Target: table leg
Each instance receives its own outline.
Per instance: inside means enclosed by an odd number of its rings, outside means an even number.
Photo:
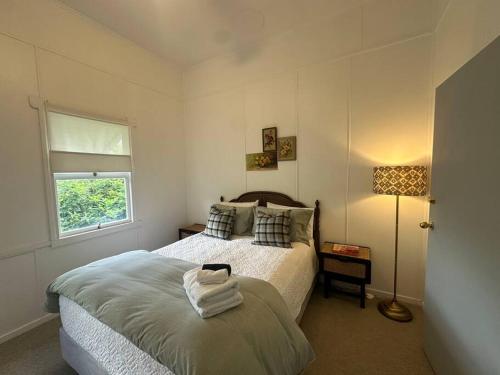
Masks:
[[[331,281],[330,277],[328,273],[325,273],[324,276],[324,298],[328,298],[329,296],[329,292]]]
[[[363,283],[361,284],[360,293],[360,306],[361,308],[365,308],[365,304],[366,294],[365,284]]]

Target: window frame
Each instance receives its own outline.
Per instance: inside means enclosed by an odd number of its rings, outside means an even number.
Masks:
[[[142,228],[142,220],[136,216],[135,210],[131,210],[131,222],[106,227],[92,231],[88,231],[60,238],[59,233],[59,228],[57,208],[57,199],[51,164],[50,149],[48,129],[48,112],[50,111],[85,118],[113,123],[128,126],[129,132],[130,162],[131,160],[129,191],[131,206],[133,208],[136,195],[134,189],[135,168],[134,163],[133,145],[135,130],[137,126],[135,120],[131,120],[127,118],[121,118],[86,112],[58,105],[38,96],[29,96],[29,104],[31,108],[35,109],[38,113],[42,151],[43,169],[43,173],[45,184],[45,197],[49,228],[49,237],[48,247],[55,248],[93,239],[103,236],[111,235],[118,232],[128,230],[136,230]]]
[[[53,187],[56,210],[56,217],[58,237],[60,239],[64,239],[91,232],[98,231],[117,226],[130,223],[133,223],[133,208],[132,195],[131,172],[76,172],[74,173],[52,173],[53,179]],[[63,233],[60,218],[60,208],[57,190],[57,180],[72,180],[79,179],[83,180],[106,179],[109,178],[122,178],[125,180],[126,200],[126,204],[128,216],[126,219],[118,220],[106,223],[88,226],[64,232]]]

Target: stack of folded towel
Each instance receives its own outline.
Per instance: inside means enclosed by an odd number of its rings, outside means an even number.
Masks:
[[[242,303],[243,298],[239,290],[239,285],[237,279],[229,274],[228,269],[211,270],[198,267],[188,271],[184,275],[184,286],[187,295],[193,307],[202,318],[208,318],[223,312],[236,306]]]

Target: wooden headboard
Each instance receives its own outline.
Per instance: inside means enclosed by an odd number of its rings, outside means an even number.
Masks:
[[[237,198],[230,200],[230,202],[252,202],[259,201],[258,205],[265,207],[268,202],[280,205],[295,207],[309,207],[300,201],[296,201],[284,194],[276,192],[264,191],[251,191],[253,192],[248,192],[241,195]],[[320,246],[320,241],[319,218],[320,214],[319,201],[316,199],[315,204],[313,234],[316,252],[319,252]],[[225,201],[222,195],[220,198],[221,202]]]

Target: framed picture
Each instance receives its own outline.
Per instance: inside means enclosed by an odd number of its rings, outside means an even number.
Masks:
[[[258,153],[246,154],[246,171],[272,170],[276,170],[278,168],[277,161],[277,156],[275,152],[265,152],[263,153]]]
[[[276,152],[277,150],[277,127],[269,127],[271,128],[266,128],[262,129],[262,136],[263,152]]]
[[[296,136],[286,137],[278,138],[278,161],[291,161],[296,160]]]

